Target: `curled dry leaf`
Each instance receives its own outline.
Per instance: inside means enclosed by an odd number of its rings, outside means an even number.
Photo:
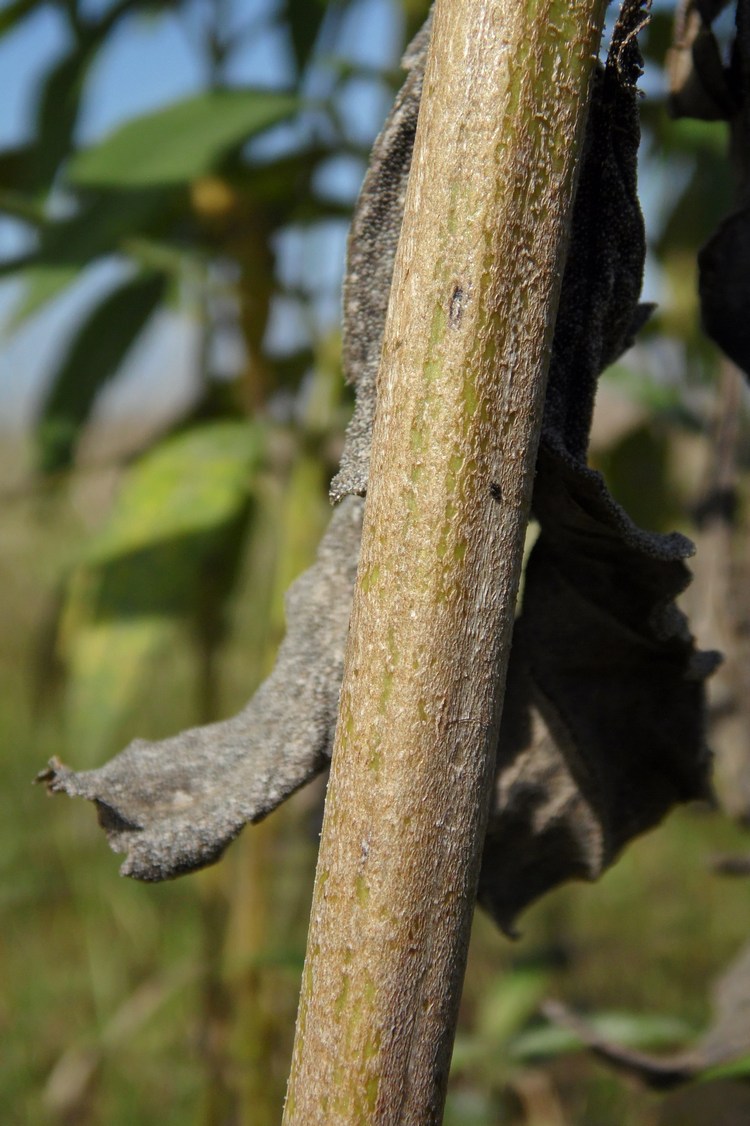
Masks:
[[[347,379],[356,389],[355,409],[348,428],[339,471],[332,481],[330,494],[333,504],[350,494],[365,496],[370,456],[370,443],[376,404],[376,383],[395,256],[399,237],[416,130],[432,17],[431,12],[423,27],[408,48],[402,62],[408,74],[382,130],[375,142],[350,229],[347,252],[347,266],[343,289],[344,315],[342,330],[343,364]]]
[[[635,179],[639,136],[636,83],[641,69],[636,34],[647,18],[641,0],[624,0],[606,66],[597,70],[555,335],[533,505],[542,532],[529,560],[523,604],[514,639],[497,761],[495,792],[480,880],[479,901],[508,930],[519,910],[566,878],[596,878],[631,837],[656,823],[674,803],[705,795],[710,763],[704,745],[703,680],[714,664],[712,655],[699,655],[674,600],[690,580],[684,561],[693,547],[684,537],[651,535],[636,528],[585,461],[597,377],[628,345],[649,311],[638,305],[644,259],[644,235]],[[239,717],[153,744],[136,741],[103,769],[77,774],[55,763],[42,776],[51,789],[94,799],[113,848],[129,852],[122,871],[143,879],[163,879],[214,861],[245,823],[258,820],[325,765],[332,746],[345,640],[355,578],[381,340],[416,123],[430,25],[426,25],[405,56],[410,73],[377,143],[352,225],[345,292],[344,355],[348,378],[356,387],[357,405],[332,497],[339,502],[314,567],[293,586],[288,605],[289,631],[273,673]]]
[[[148,881],[167,879],[213,863],[247,823],[258,821],[326,766],[332,750],[345,643],[361,533],[363,500],[350,498],[337,507],[319,548],[317,562],[292,585],[286,599],[288,630],[273,671],[242,712],[228,721],[192,729],[154,744],[138,739],[101,769],[75,773],[55,761],[38,777],[52,789],[94,801],[113,850],[128,853],[122,873]]]

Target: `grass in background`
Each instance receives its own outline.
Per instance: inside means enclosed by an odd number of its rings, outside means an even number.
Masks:
[[[0,828],[2,927],[0,934],[0,1104],[3,1123],[222,1124],[257,1126],[279,1122],[288,1065],[314,867],[320,788],[304,791],[263,825],[245,831],[220,866],[190,878],[154,887],[120,879],[90,806],[47,797],[29,781],[53,753],[75,764],[76,748],[66,745],[59,701],[42,699],[34,685],[38,642],[60,578],[75,559],[88,527],[70,497],[17,500],[4,511],[0,593],[0,724],[5,803]],[[530,1123],[534,1126],[659,1126],[679,1122],[728,1123],[738,1100],[721,1085],[703,1119],[688,1119],[681,1094],[661,1100],[621,1080],[581,1054],[546,1062],[507,1058],[521,1033],[536,1025],[538,1000],[554,994],[584,1008],[674,1017],[698,1032],[707,1020],[709,982],[746,939],[750,926],[750,903],[743,886],[710,873],[711,855],[747,848],[743,832],[716,813],[688,808],[640,841],[597,886],[571,885],[548,896],[520,919],[521,939],[511,944],[479,913],[475,926],[446,1124]],[[288,583],[311,559],[327,513],[321,469],[303,454],[294,462],[284,486],[268,481],[234,603],[232,631],[218,664],[223,715],[238,709],[270,666],[283,625],[282,594]],[[123,737],[164,735],[194,722],[194,663],[187,648],[163,657]]]

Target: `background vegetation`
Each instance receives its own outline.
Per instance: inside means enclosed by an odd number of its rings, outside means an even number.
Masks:
[[[340,376],[337,304],[346,222],[371,142],[398,80],[397,51],[425,14],[423,0],[350,0],[106,2],[15,0],[0,10],[0,36],[28,51],[39,12],[52,10],[65,29],[65,49],[50,63],[38,88],[27,141],[0,151],[0,205],[12,249],[1,268],[16,299],[5,329],[8,355],[19,333],[51,333],[44,315],[58,303],[73,311],[57,334],[31,429],[7,429],[2,458],[0,726],[6,805],[0,824],[4,925],[0,933],[0,1109],[11,1123],[275,1123],[280,1117],[303,956],[322,790],[309,789],[234,845],[220,867],[156,888],[119,880],[90,809],[45,800],[28,782],[53,753],[80,768],[102,762],[134,736],[156,737],[238,710],[269,668],[283,628],[282,592],[310,561],[327,518],[326,494],[350,404]],[[530,910],[515,944],[477,917],[446,1120],[456,1126],[503,1123],[641,1126],[750,1121],[750,1095],[740,1081],[716,1080],[660,1099],[606,1071],[543,1021],[538,1005],[552,995],[605,1016],[620,1039],[643,1046],[684,1045],[708,1022],[708,982],[746,939],[750,909],[743,887],[716,873],[715,857],[744,852],[750,801],[746,700],[738,686],[746,615],[748,426],[745,387],[698,331],[695,251],[727,208],[730,193],[723,124],[671,123],[665,114],[662,69],[673,13],[660,7],[647,33],[642,177],[651,251],[646,296],[661,302],[644,341],[604,380],[594,433],[594,453],[620,499],[645,527],[685,529],[700,542],[690,608],[700,643],[729,649],[729,671],[713,688],[720,808],[685,809],[633,848],[599,885],[564,887]],[[143,20],[174,21],[186,31],[206,78],[203,91],[138,117],[87,144],[80,140],[92,79],[113,37]],[[112,395],[125,372],[147,362],[166,323],[177,324],[193,371],[187,396],[168,363],[144,406]],[[254,38],[279,59],[275,84],[238,81],[237,54]],[[382,67],[363,60],[362,39],[374,19],[393,51]],[[8,377],[21,386],[27,375],[19,366]],[[148,409],[155,394],[169,409]]]

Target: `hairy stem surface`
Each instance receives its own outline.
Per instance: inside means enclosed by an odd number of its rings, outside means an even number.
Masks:
[[[441,1118],[471,924],[544,397],[546,374],[589,88],[604,17],[604,0],[438,0],[382,357],[364,532],[315,888],[291,1076],[284,1118],[286,1126],[438,1123]]]

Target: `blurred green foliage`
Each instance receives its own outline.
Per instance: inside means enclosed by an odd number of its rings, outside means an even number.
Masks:
[[[93,538],[70,582],[59,638],[70,682],[70,738],[84,758],[93,757],[101,746],[109,744],[145,677],[172,644],[190,644],[190,629],[207,655],[223,640],[223,608],[236,580],[252,510],[253,484],[261,459],[261,438],[243,421],[221,421],[193,427],[166,440],[140,459],[125,480],[115,509],[99,535]],[[206,719],[213,718],[211,706],[205,705]]]
[[[119,280],[80,312],[52,365],[29,440],[33,470],[27,486],[4,498],[0,725],[10,809],[0,823],[3,863],[0,894],[10,922],[2,931],[0,1107],[10,1123],[275,1123],[283,1096],[306,927],[321,792],[300,794],[268,823],[247,832],[219,868],[158,889],[119,881],[89,811],[58,804],[48,810],[28,780],[52,753],[92,766],[136,736],[155,738],[240,708],[268,669],[283,628],[282,594],[309,561],[327,517],[326,493],[348,408],[340,374],[338,333],[319,314],[320,282],[283,269],[283,236],[345,224],[352,198],[330,188],[335,160],[366,161],[365,129],[346,124],[353,83],[364,78],[387,96],[397,82],[396,66],[377,73],[347,55],[347,26],[362,0],[294,0],[248,10],[248,35],[272,25],[286,38],[290,66],[274,89],[239,86],[229,78],[240,39],[221,0],[206,3],[199,49],[207,63],[204,91],[129,121],[87,148],[76,143],[90,74],[114,32],[130,19],[190,18],[188,0],[118,0],[110,5],[54,0],[70,42],[40,83],[31,140],[0,152],[0,212],[22,226],[26,248],[0,265],[1,276],[24,282],[9,330],[28,325],[99,262],[115,262]],[[705,984],[748,932],[750,908],[707,871],[708,854],[742,847],[741,830],[714,815],[684,811],[631,851],[597,888],[563,888],[528,913],[521,942],[512,947],[480,917],[475,928],[446,1121],[453,1126],[502,1123],[649,1126],[674,1121],[661,1103],[571,1054],[571,1038],[542,1024],[537,1006],[550,991],[616,1016],[618,1035],[639,1046],[680,1042],[706,1020]],[[644,184],[651,243],[650,276],[662,302],[641,344],[606,377],[614,423],[595,457],[635,519],[650,527],[685,526],[709,468],[718,357],[699,332],[694,254],[730,198],[723,126],[669,121],[659,93],[644,101]],[[162,313],[178,308],[199,326],[193,403],[157,434],[144,423],[113,458],[86,459],[103,391],[121,379],[125,362]],[[670,34],[672,9],[658,8],[645,39],[650,88],[657,87]],[[382,17],[410,35],[425,16],[426,0],[382,0]],[[0,36],[12,36],[38,11],[42,0],[17,0],[0,11]],[[290,347],[274,347],[269,331],[274,314],[296,312]],[[230,374],[215,360],[229,326],[242,344]],[[741,469],[749,464],[745,422],[736,453]]]

